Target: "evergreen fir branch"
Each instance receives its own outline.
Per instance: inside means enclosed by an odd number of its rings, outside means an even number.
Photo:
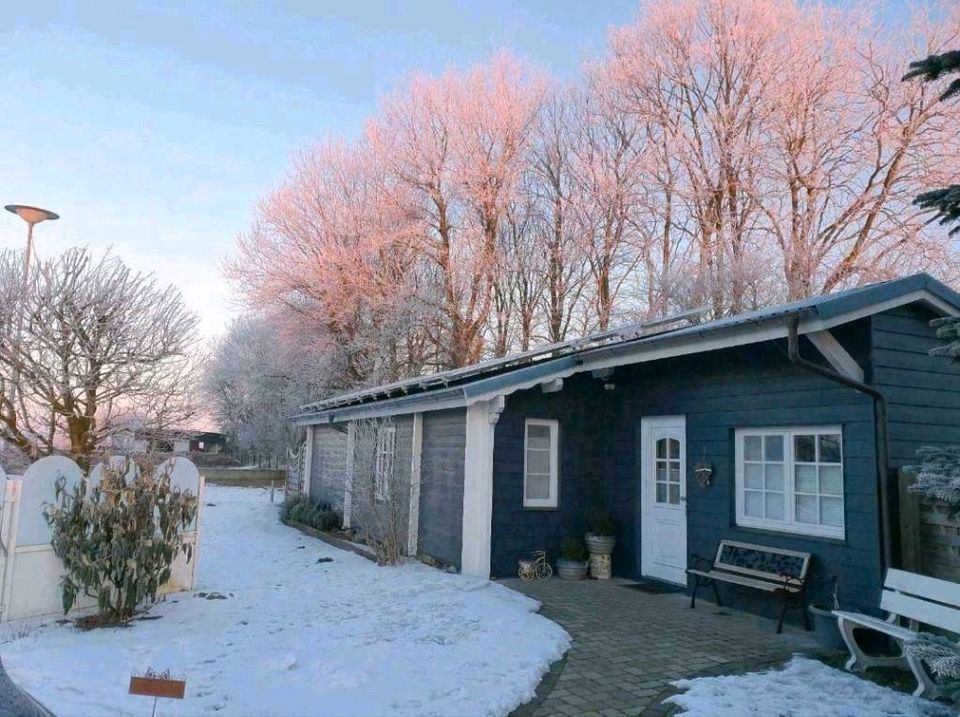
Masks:
[[[922,60],[911,62],[909,71],[901,78],[905,81],[918,78],[925,82],[935,81],[947,74],[960,71],[960,50],[943,53],[939,55],[931,55]],[[960,79],[955,79],[941,96],[942,101],[960,93]]]

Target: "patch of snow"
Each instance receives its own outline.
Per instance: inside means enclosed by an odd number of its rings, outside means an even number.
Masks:
[[[767,717],[944,717],[957,714],[944,705],[905,694],[858,677],[851,673],[835,669],[813,659],[796,656],[781,669],[738,675],[696,678],[676,681],[671,684],[687,691],[669,698],[664,702],[678,704],[686,717],[748,717],[752,715]]]
[[[197,593],[176,593],[150,611],[151,620],[135,621],[131,627],[84,632],[52,622],[0,647],[3,663],[11,677],[60,717],[75,715],[148,715],[151,700],[126,694],[130,675],[151,668],[187,677],[186,700],[160,700],[158,715],[502,715],[531,698],[543,674],[570,646],[570,638],[561,627],[537,614],[538,602],[490,581],[446,573],[415,563],[396,568],[380,567],[357,555],[333,547],[281,524],[267,489],[208,485],[204,510]],[[221,593],[226,599],[204,599],[199,593]]]

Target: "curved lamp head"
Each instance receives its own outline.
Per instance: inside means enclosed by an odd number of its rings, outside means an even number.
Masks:
[[[59,219],[59,215],[51,211],[36,207],[25,205],[17,205],[11,204],[4,207],[7,211],[16,214],[31,226],[46,220],[54,220]]]

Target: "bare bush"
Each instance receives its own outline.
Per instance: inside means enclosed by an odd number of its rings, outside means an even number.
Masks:
[[[397,477],[396,464],[396,441],[397,427],[390,418],[357,421],[354,448],[354,472],[351,492],[352,506],[352,522],[366,542],[374,551],[379,565],[397,565],[402,562],[405,550],[408,513],[408,494]]]

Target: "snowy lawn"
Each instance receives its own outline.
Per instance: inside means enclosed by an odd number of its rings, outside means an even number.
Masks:
[[[898,692],[808,658],[794,657],[783,669],[748,674],[680,680],[671,684],[687,691],[667,699],[683,708],[685,717],[746,717],[752,715],[771,717],[933,717],[956,715],[955,711],[943,705]]]
[[[379,567],[361,557],[334,548],[280,524],[266,489],[208,486],[204,511],[198,592],[221,592],[227,599],[207,599],[188,592],[172,596],[131,627],[80,632],[71,626],[50,623],[0,647],[3,662],[11,677],[61,717],[73,715],[149,715],[149,699],[126,695],[130,674],[151,668],[187,677],[187,698],[183,701],[161,700],[158,715],[498,715],[533,697],[539,679],[570,645],[569,635],[556,624],[534,613],[536,601],[488,581],[443,573],[415,563],[401,568]]]

